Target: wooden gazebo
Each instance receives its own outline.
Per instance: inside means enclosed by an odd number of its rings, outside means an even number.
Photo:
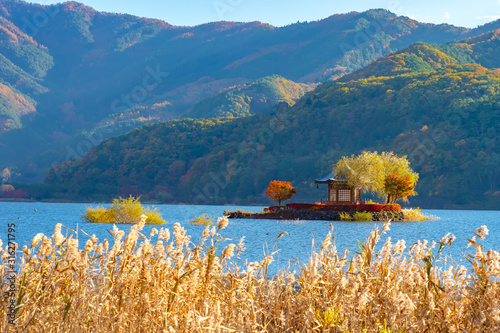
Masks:
[[[323,203],[332,204],[357,204],[361,202],[360,197],[360,188],[354,188],[348,185],[348,182],[344,179],[336,179],[334,173],[332,173],[322,178],[314,180],[316,184],[328,184],[328,201]]]

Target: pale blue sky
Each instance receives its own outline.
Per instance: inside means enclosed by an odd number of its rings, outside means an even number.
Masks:
[[[422,22],[439,23],[446,23],[468,27],[474,27],[500,18],[500,0],[350,0],[204,0],[79,0],[84,4],[100,11],[126,13],[144,17],[161,19],[173,25],[194,25],[221,20],[234,21],[260,21],[277,26],[281,26],[300,21],[311,21],[321,19],[337,13],[344,13],[352,11],[362,11],[373,8],[385,8],[399,15],[405,15]],[[62,1],[40,0],[28,0],[35,3],[48,4],[58,3]]]

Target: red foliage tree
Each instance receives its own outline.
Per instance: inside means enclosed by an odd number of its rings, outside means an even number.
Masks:
[[[291,199],[296,193],[296,189],[292,186],[290,182],[280,181],[275,180],[270,182],[266,193],[271,199],[278,202],[279,206],[281,206],[281,202]]]
[[[394,174],[390,174],[385,178],[384,185],[384,190],[387,194],[387,199],[386,203],[391,204],[396,203],[397,200],[402,199],[407,202],[407,197],[415,194],[414,190],[415,186],[408,175],[404,177]]]

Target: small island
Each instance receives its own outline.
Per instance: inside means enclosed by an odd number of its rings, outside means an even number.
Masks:
[[[297,192],[290,182],[272,180],[265,194],[278,203],[278,206],[265,207],[263,212],[246,212],[241,210],[225,212],[228,218],[253,219],[308,220],[353,221],[391,221],[395,222],[412,221],[421,221],[427,219],[417,210],[402,210],[401,206],[396,203],[400,199],[408,203],[408,196],[416,195],[415,188],[419,176],[411,169],[406,156],[399,157],[391,152],[380,153],[363,151],[360,155],[343,158],[334,165],[333,172],[321,178],[315,180],[316,184],[326,184],[328,188],[328,198],[325,202],[313,203],[290,203],[282,207],[281,202],[291,199]],[[361,192],[370,192],[385,200],[384,205],[361,199]]]

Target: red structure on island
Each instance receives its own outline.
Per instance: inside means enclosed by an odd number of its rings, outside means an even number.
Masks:
[[[315,180],[316,184],[328,184],[328,200],[326,201],[321,200],[321,203],[290,203],[285,206],[272,206],[263,210],[266,212],[276,212],[284,210],[282,209],[297,210],[321,211],[325,212],[329,211],[350,213],[351,214],[358,212],[369,212],[373,213],[390,212],[401,212],[401,206],[398,204],[376,204],[372,203],[368,204],[362,202],[360,195],[361,187],[355,187],[349,186],[347,180],[343,179],[336,179],[333,173]]]
[[[328,200],[324,203],[322,199],[321,202],[322,203],[334,205],[343,205],[348,204],[352,205],[361,203],[361,196],[360,198],[361,187],[355,187],[349,186],[347,180],[343,179],[336,179],[334,173],[332,173],[324,177],[315,180],[316,184],[328,184]]]

